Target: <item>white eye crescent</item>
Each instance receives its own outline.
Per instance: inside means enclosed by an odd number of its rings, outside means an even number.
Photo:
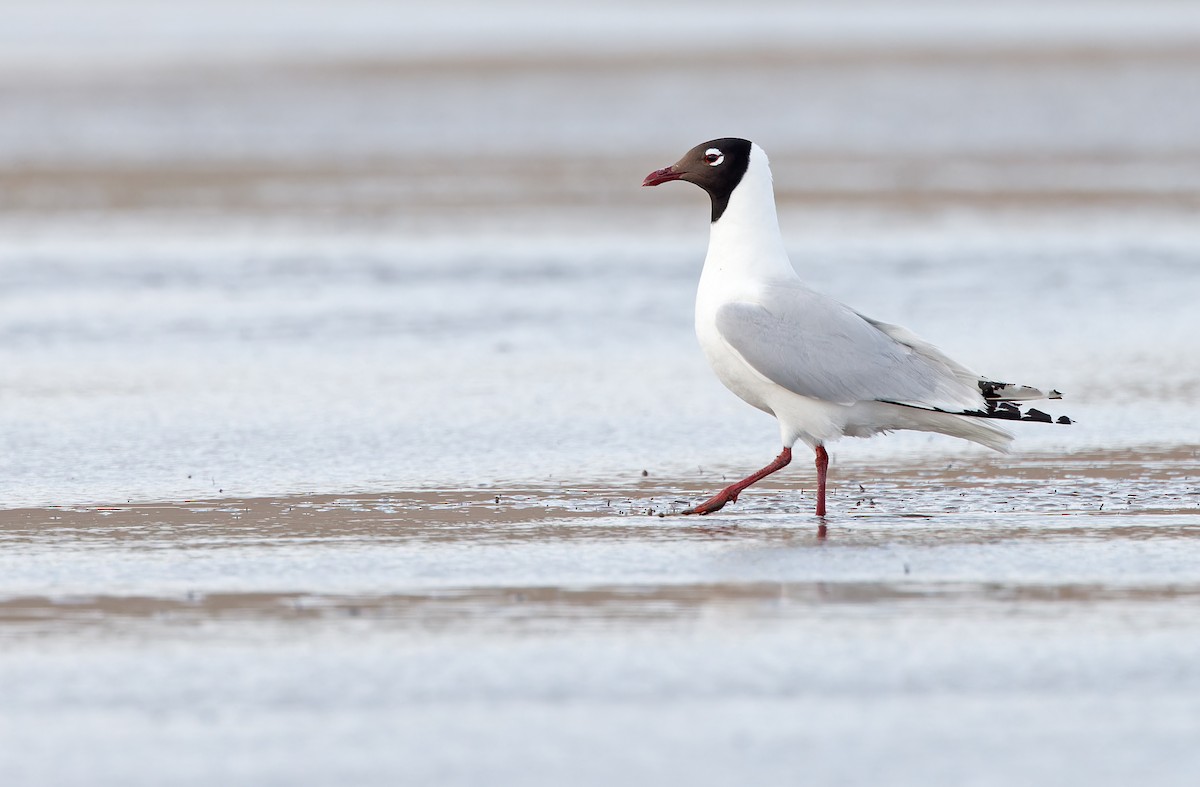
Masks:
[[[707,164],[714,167],[720,165],[724,159],[723,153],[718,148],[710,148],[705,151],[704,160]]]

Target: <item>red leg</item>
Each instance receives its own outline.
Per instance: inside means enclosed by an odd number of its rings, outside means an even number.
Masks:
[[[815,449],[816,453],[815,466],[816,464],[818,485],[816,515],[824,517],[826,513],[826,486],[829,457],[823,445],[818,445]]]
[[[744,479],[725,488],[706,501],[690,509],[683,511],[682,514],[687,515],[693,514],[704,515],[720,510],[724,505],[730,502],[735,502],[742,491],[751,485],[786,466],[790,463],[792,456],[791,447],[785,447],[772,463]]]

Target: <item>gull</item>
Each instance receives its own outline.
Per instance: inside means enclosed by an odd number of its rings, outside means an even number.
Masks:
[[[1041,399],[1061,399],[1061,392],[994,381],[974,373],[905,328],[872,319],[805,285],[791,264],[779,228],[768,158],[760,146],[742,138],[719,138],[697,145],[671,166],[651,172],[642,183],[647,187],[681,179],[701,187],[711,198],[710,241],[699,283],[695,308],[695,329],[702,349],[720,382],[745,402],[777,418],[784,449],[771,463],[682,513],[703,515],[717,512],[749,486],[790,464],[794,444],[801,441],[814,451],[817,474],[816,516],[826,516],[826,487],[829,458],[825,445],[842,437],[868,437],[897,430],[917,430],[951,435],[1006,453],[1014,436],[994,423],[995,419],[1052,422],[1050,414],[1015,403]],[[1072,420],[1062,415],[1056,423],[1070,424]]]

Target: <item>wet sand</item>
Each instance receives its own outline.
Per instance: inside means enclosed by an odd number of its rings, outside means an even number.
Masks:
[[[811,479],[796,478],[804,469],[761,484],[728,509],[706,518],[677,515],[726,479],[644,479],[629,485],[573,484],[246,499],[228,498],[167,503],[12,509],[0,512],[7,600],[0,602],[7,635],[73,631],[79,623],[113,625],[126,618],[196,623],[209,616],[227,620],[357,613],[423,625],[445,606],[452,617],[474,610],[480,622],[521,595],[552,612],[556,604],[608,619],[616,607],[638,618],[637,607],[675,599],[699,606],[760,599],[765,578],[756,570],[693,574],[684,556],[697,550],[797,550],[911,553],[899,575],[896,564],[867,558],[844,575],[801,564],[797,575],[784,563],[770,580],[801,589],[804,582],[846,584],[853,599],[866,604],[905,596],[976,600],[1004,597],[1031,600],[1189,599],[1198,587],[1187,567],[1200,538],[1200,478],[1196,448],[1152,452],[1131,450],[991,459],[959,458],[936,464],[836,465],[828,518],[813,516]],[[651,570],[624,567],[607,553],[665,556],[675,546],[679,556]],[[1026,571],[992,573],[974,561],[991,553],[1029,561]],[[274,552],[306,570],[330,560],[330,570],[257,574],[256,561],[275,561]],[[504,566],[502,554],[527,550],[532,556],[549,549],[552,561]],[[137,567],[150,555],[171,563],[142,577]],[[349,554],[364,562],[352,576],[337,567]],[[1085,560],[1099,546],[1109,574]],[[961,552],[962,563],[935,557],[945,552]],[[477,549],[478,560],[446,556]],[[561,563],[576,549],[577,568]],[[227,562],[245,567],[231,574]]]

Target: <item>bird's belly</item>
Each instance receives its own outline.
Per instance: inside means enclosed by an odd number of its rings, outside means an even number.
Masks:
[[[775,414],[768,401],[771,388],[776,387],[753,371],[749,366],[724,340],[718,333],[714,322],[704,320],[698,315],[696,326],[697,337],[701,347],[713,371],[724,386],[744,401],[753,406],[768,413]]]

